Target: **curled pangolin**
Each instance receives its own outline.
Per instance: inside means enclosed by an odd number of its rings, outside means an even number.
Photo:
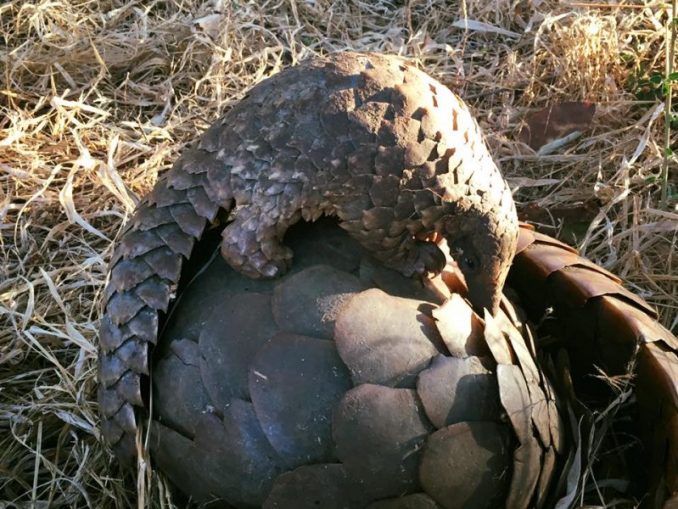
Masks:
[[[100,333],[99,398],[104,436],[122,459],[134,457],[136,425],[134,406],[143,406],[139,379],[148,373],[148,344],[157,342],[159,315],[167,310],[179,280],[183,258],[188,258],[207,223],[215,219],[219,210],[230,211],[230,222],[223,231],[222,253],[232,267],[250,277],[275,277],[290,268],[292,252],[280,243],[288,227],[300,219],[314,220],[323,215],[337,215],[343,228],[386,265],[408,275],[441,271],[446,259],[434,244],[414,240],[435,233],[442,234],[465,277],[470,301],[476,309],[496,311],[519,234],[512,194],[491,158],[478,127],[463,102],[440,83],[398,58],[373,54],[341,53],[326,59],[314,59],[288,69],[255,86],[244,99],[207,130],[195,146],[186,151],[139,206],[112,258],[112,271]]]

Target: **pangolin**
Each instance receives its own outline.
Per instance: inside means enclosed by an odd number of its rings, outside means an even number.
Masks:
[[[100,333],[99,394],[103,435],[123,460],[135,456],[136,421],[133,406],[143,406],[140,378],[149,370],[148,344],[157,341],[160,313],[166,312],[179,280],[183,259],[189,257],[195,242],[221,209],[229,213],[230,223],[223,229],[221,252],[231,267],[252,278],[274,277],[289,269],[293,253],[281,243],[288,227],[301,219],[312,221],[323,215],[335,215],[344,229],[385,265],[409,275],[440,271],[446,260],[434,243],[417,240],[436,234],[443,237],[466,279],[469,299],[476,309],[495,311],[517,242],[518,224],[511,192],[490,155],[479,128],[465,104],[445,86],[398,57],[368,53],[342,52],[326,58],[313,58],[262,81],[205,132],[194,147],[187,149],[138,207],[114,253]]]

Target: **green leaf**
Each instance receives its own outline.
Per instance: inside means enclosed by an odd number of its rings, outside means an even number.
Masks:
[[[666,157],[672,157],[674,153],[671,147],[665,147],[664,152]]]
[[[671,81],[678,81],[678,72],[673,72],[668,75],[667,79]]]
[[[662,83],[663,79],[662,75],[658,73],[654,73],[649,79],[649,81],[650,83],[658,85],[658,84]]]

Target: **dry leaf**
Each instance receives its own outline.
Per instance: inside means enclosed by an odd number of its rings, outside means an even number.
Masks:
[[[564,102],[555,104],[527,116],[525,123],[518,134],[518,139],[536,150],[548,143],[578,131],[583,131],[589,128],[595,112],[596,107],[595,103],[587,102]]]

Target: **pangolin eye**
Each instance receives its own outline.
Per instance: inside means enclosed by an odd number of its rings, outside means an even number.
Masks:
[[[478,260],[475,256],[469,255],[462,255],[461,260],[462,267],[470,271],[474,271],[478,270],[480,265]]]

